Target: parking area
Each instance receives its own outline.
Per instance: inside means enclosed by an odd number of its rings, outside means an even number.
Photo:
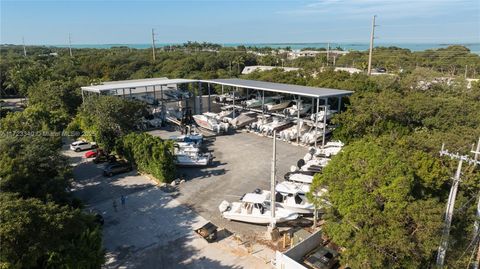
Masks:
[[[206,138],[206,147],[214,154],[213,166],[202,168],[179,168],[178,172],[185,175],[187,181],[179,186],[175,196],[177,200],[193,209],[203,217],[213,222],[218,226],[226,228],[232,232],[237,234],[246,240],[252,240],[263,236],[266,230],[265,226],[229,221],[222,218],[218,208],[219,204],[224,200],[231,202],[237,200],[247,192],[251,192],[257,188],[264,189],[270,189],[270,181],[273,139],[250,133],[238,132],[234,134]],[[283,181],[283,175],[304,156],[307,150],[303,147],[295,146],[282,141],[277,141],[277,180]],[[165,138],[178,134],[177,132],[164,130],[156,130],[148,133]]]
[[[104,218],[103,234],[104,244],[107,251],[107,261],[104,268],[270,268],[269,261],[273,254],[264,249],[248,249],[232,236],[220,236],[215,243],[208,243],[193,231],[194,229],[204,224],[207,220],[171,196],[162,191],[155,183],[145,176],[138,175],[135,171],[107,178],[102,176],[102,164],[96,165],[82,157],[84,152],[78,153],[65,149],[64,154],[70,157],[75,179],[72,189],[73,194],[85,202],[87,209],[100,213]],[[120,199],[121,195],[126,195],[126,203],[122,205]]]

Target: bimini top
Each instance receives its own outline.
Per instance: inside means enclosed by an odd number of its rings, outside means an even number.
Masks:
[[[269,82],[252,80],[239,79],[233,78],[235,79],[223,79],[201,80],[201,82],[210,83],[229,86],[243,88],[268,91],[273,92],[284,93],[303,96],[319,98],[324,98],[338,96],[350,95],[354,92],[351,91],[334,89],[295,85]]]
[[[264,195],[253,193],[246,193],[242,199],[243,202],[252,203],[262,203],[266,200],[266,196]]]
[[[134,89],[144,87],[163,86],[175,84],[179,84],[196,82],[199,80],[183,79],[178,79],[156,78],[150,79],[144,79],[130,80],[106,82],[102,84],[81,87],[83,91],[97,92],[95,93],[107,92],[112,90],[123,89]]]

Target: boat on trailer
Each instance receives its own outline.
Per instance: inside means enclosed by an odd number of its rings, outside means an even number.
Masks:
[[[314,205],[308,202],[307,198],[304,194],[297,192],[293,189],[292,191],[287,192],[283,192],[275,191],[275,200],[276,206],[286,209],[299,214],[312,214],[314,211]],[[266,198],[265,202],[268,206],[270,204],[271,192],[267,190],[263,190],[257,189],[255,193],[264,195]]]
[[[223,201],[219,206],[219,210],[224,218],[236,221],[259,224],[268,224],[272,222],[271,211],[271,207],[265,203],[266,198],[265,195],[252,193],[247,193],[242,198],[240,202],[234,202],[230,203],[227,201]],[[275,208],[275,223],[282,223],[296,219],[300,216],[293,211],[282,208]]]

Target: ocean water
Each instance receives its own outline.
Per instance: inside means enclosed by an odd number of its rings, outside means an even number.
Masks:
[[[385,47],[394,46],[411,50],[412,51],[423,51],[429,49],[445,48],[451,45],[462,45],[470,49],[474,53],[480,54],[480,43],[467,43],[465,44],[459,43],[388,43],[377,43],[374,47]],[[328,44],[326,43],[226,43],[221,46],[228,47],[234,47],[242,45],[244,46],[259,47],[284,48],[289,47],[294,50],[299,50],[305,48],[327,48]],[[77,44],[71,46],[74,48],[89,48],[106,49],[121,46],[138,49],[144,49],[151,48],[151,44]],[[345,50],[352,50],[363,51],[368,50],[369,44],[367,43],[330,43],[330,48],[333,49],[339,47]],[[157,47],[161,47],[173,45],[181,45],[181,43],[162,43],[157,45]],[[59,47],[67,47],[64,45],[56,45]]]

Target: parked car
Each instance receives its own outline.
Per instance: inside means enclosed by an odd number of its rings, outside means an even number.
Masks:
[[[81,141],[76,141],[70,144],[70,149],[76,152],[78,152],[89,149],[96,148],[97,146],[95,142],[90,143],[90,142],[79,140]]]
[[[117,161],[119,162],[115,162],[108,165],[104,168],[103,173],[104,176],[110,177],[116,174],[132,171],[133,169],[132,165],[129,163],[125,161]]]
[[[379,67],[374,70],[378,73],[386,73],[387,69],[386,71],[386,68],[382,67]]]
[[[98,154],[93,160],[93,161],[95,164],[107,162],[112,163],[116,162],[116,158],[115,155],[102,154]]]
[[[97,148],[97,149],[90,150],[86,152],[85,152],[84,156],[86,157],[84,158],[93,158],[99,156],[97,155],[101,155],[104,154],[102,149]]]

